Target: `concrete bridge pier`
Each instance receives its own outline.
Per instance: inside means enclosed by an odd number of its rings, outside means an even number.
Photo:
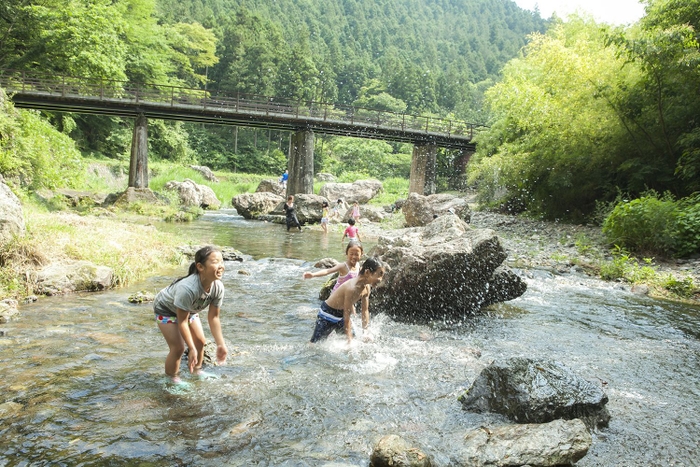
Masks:
[[[422,195],[428,195],[436,193],[436,164],[437,146],[434,144],[414,144],[410,174],[409,189],[409,193],[416,193]]]
[[[132,139],[131,156],[130,160],[129,181],[128,186],[139,189],[143,189],[148,188],[148,166],[147,162],[148,150],[148,119],[141,113],[137,118],[135,124]]]
[[[288,170],[289,176],[287,184],[287,195],[306,194],[313,194],[314,168],[314,133],[310,130],[300,130],[291,135],[288,162]]]

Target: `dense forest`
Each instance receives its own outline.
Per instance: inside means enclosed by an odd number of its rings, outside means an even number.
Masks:
[[[484,91],[496,81],[500,70],[525,44],[528,33],[545,30],[547,23],[534,13],[520,9],[510,0],[391,0],[292,0],[284,2],[256,0],[80,0],[58,1],[7,0],[0,8],[0,69],[37,69],[52,73],[109,78],[134,82],[156,82],[211,89],[234,94],[238,92],[320,101],[401,112],[451,116],[483,123],[488,118],[482,113]],[[220,169],[277,174],[285,165],[288,134],[263,130],[150,121],[150,157],[179,161],[195,161]],[[128,157],[132,122],[116,118],[76,115],[48,115],[52,124],[75,140],[82,153],[113,158]],[[370,152],[387,161],[401,160],[392,170],[373,176],[407,175],[410,148],[378,142],[317,138],[317,169],[368,171],[361,167],[345,167],[342,151]]]

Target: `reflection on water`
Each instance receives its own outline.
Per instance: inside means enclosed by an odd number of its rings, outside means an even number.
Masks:
[[[611,427],[595,434],[592,450],[578,466],[697,465],[698,410],[700,405],[699,350],[700,315],[696,309],[641,298],[602,283],[574,276],[554,277],[542,274],[528,280],[529,290],[522,298],[494,307],[489,313],[454,329],[397,324],[383,316],[373,316],[372,331],[377,340],[347,349],[340,336],[316,346],[309,343],[318,303],[315,297],[323,279],[301,280],[312,260],[329,255],[342,260],[341,232],[286,232],[283,226],[246,221],[230,214],[211,215],[187,228],[195,230],[204,243],[231,245],[255,258],[243,263],[227,263],[223,329],[232,354],[227,365],[210,369],[220,378],[200,381],[187,376],[192,388],[179,394],[170,393],[162,371],[167,348],[147,305],[131,305],[125,300],[131,292],[145,288],[155,291],[167,284],[177,272],[155,277],[135,287],[102,293],[45,299],[21,308],[21,319],[4,325],[8,336],[0,338],[2,353],[0,448],[0,465],[349,465],[366,466],[373,443],[384,434],[396,433],[417,441],[441,466],[449,466],[466,429],[500,421],[498,417],[463,413],[456,397],[493,358],[519,355],[559,359],[584,377],[601,380],[610,398]]]

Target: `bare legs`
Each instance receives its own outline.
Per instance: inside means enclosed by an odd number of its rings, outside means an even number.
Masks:
[[[164,324],[159,322],[158,326],[168,345],[169,351],[165,361],[165,374],[174,379],[177,379],[180,371],[180,362],[185,349],[185,343],[178,329],[177,323],[168,323]],[[197,353],[199,361],[195,370],[200,370],[204,359],[203,354],[205,339],[200,319],[197,317],[189,323],[190,329]]]

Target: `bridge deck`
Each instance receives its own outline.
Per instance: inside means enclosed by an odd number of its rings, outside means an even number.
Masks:
[[[105,80],[92,80],[63,77],[51,78],[32,76],[26,74],[9,74],[0,71],[0,86],[6,90],[17,107],[26,108],[130,117],[142,114],[150,118],[157,118],[294,131],[311,130],[318,133],[422,144],[434,144],[440,147],[474,150],[473,135],[485,126],[461,121],[340,106],[315,102],[300,103],[277,98],[245,95],[227,96],[203,90],[159,85],[137,86]]]

